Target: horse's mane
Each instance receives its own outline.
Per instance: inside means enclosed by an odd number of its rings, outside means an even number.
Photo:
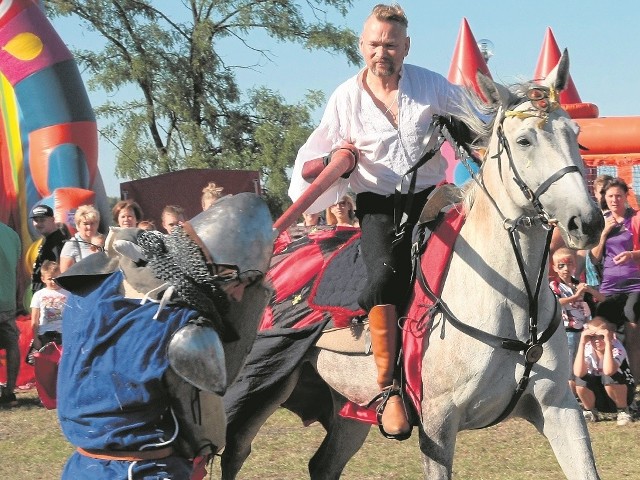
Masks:
[[[487,148],[501,107],[499,104],[490,105],[486,103],[474,92],[469,89],[468,103],[462,106],[464,112],[462,119],[477,137],[474,140],[469,146],[474,152],[481,152]],[[522,102],[522,99],[526,98],[526,94],[529,89],[536,84],[533,80],[517,83],[506,86],[511,94],[508,105],[505,110],[510,109]],[[475,200],[479,185],[474,181],[469,181],[462,188],[462,210],[464,215],[468,214]],[[482,176],[482,168],[479,175]]]

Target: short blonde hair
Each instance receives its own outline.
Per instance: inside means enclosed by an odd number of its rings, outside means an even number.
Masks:
[[[339,200],[348,203],[349,209],[348,213],[351,223],[354,223],[355,215],[355,203],[350,195],[345,195]],[[336,216],[331,212],[331,208],[339,202],[326,209],[326,225],[336,225],[338,222]]]
[[[377,20],[385,22],[392,22],[397,23],[407,28],[408,26],[408,20],[404,11],[401,6],[396,3],[391,5],[381,4],[376,5],[372,10],[371,16],[375,17]]]
[[[40,268],[41,273],[41,277],[42,276],[46,274],[51,274],[60,269],[59,264],[58,262],[50,260],[44,260]]]
[[[94,223],[92,222],[100,223],[100,214],[98,210],[92,205],[80,205],[77,209],[74,215],[74,220],[76,227],[83,221]]]
[[[216,201],[222,197],[222,193],[224,188],[219,186],[214,182],[209,182],[202,190],[201,203],[204,209],[205,201],[211,199],[212,203]]]
[[[575,251],[567,247],[560,247],[553,253],[552,258],[554,265],[557,260],[558,260],[562,258],[570,257],[574,259],[575,260],[577,256]]]

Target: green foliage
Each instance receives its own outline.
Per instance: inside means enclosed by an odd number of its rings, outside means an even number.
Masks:
[[[287,170],[312,127],[310,113],[324,101],[318,92],[311,92],[301,103],[290,105],[277,93],[260,87],[247,93],[239,90],[235,74],[238,68],[252,68],[234,61],[234,51],[220,51],[220,41],[228,37],[236,38],[247,48],[270,60],[272,53],[251,41],[252,35],[260,31],[279,41],[296,43],[309,50],[320,49],[345,56],[352,65],[359,62],[356,34],[352,31],[335,25],[326,19],[331,15],[345,16],[352,0],[310,0],[303,2],[283,0],[204,0],[189,2],[168,2],[164,12],[157,2],[142,0],[44,0],[49,14],[55,16],[72,16],[81,19],[83,27],[98,33],[105,39],[103,44],[74,52],[78,61],[91,75],[88,87],[112,94],[132,85],[140,95],[133,101],[107,103],[96,108],[96,113],[111,122],[107,128],[110,140],[118,146],[116,174],[120,176],[136,179],[186,168],[260,168],[269,200],[276,213],[286,204]]]

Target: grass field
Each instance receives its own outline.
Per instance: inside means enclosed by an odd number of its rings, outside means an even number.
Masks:
[[[547,480],[564,478],[546,439],[527,423],[519,420],[511,420],[497,426],[478,431],[462,432],[458,437],[454,468],[454,478],[462,480],[494,480],[503,479],[526,480]],[[0,411],[0,480],[50,480],[59,479],[64,462],[74,449],[61,435],[55,411],[48,411],[39,406],[35,389],[18,393],[19,407]],[[322,440],[324,430],[317,424],[304,428],[298,418],[282,409],[272,417],[263,428],[254,443],[252,454],[239,476],[239,480],[298,480],[307,478],[306,463]],[[349,464],[342,478],[346,480],[410,480],[422,478],[417,435],[402,443],[383,439],[377,430],[372,429],[365,445]],[[603,480],[634,479],[640,478],[640,455],[635,451],[640,437],[640,421],[620,428],[613,420],[588,425],[599,470]],[[220,478],[217,460],[211,478]]]

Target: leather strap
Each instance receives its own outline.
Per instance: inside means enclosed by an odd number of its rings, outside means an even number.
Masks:
[[[136,451],[119,451],[111,450],[85,449],[77,447],[77,452],[88,457],[103,460],[130,461],[128,462],[141,461],[156,460],[168,457],[174,454],[174,450],[172,446],[152,450]]]

